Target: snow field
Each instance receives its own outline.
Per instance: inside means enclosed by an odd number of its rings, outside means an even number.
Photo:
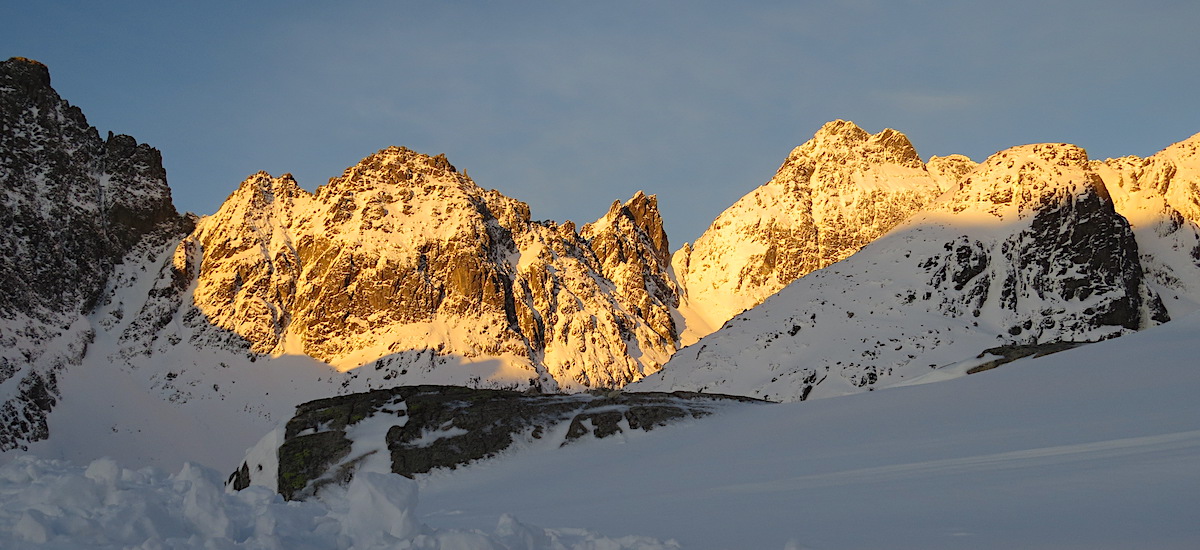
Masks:
[[[503,512],[543,525],[580,525],[612,535],[630,533],[676,540],[687,549],[802,548],[823,549],[1200,548],[1200,526],[1194,519],[1200,503],[1200,411],[1200,372],[1194,360],[1200,353],[1200,316],[1193,315],[1138,333],[1039,358],[1016,361],[986,372],[939,382],[803,402],[743,408],[619,441],[602,440],[560,449],[539,449],[420,479],[425,520],[454,528],[486,528]]]

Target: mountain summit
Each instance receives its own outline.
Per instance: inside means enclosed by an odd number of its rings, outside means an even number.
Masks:
[[[392,147],[373,154],[310,194],[286,175],[276,179],[262,172],[246,180],[214,215],[203,219],[179,249],[192,251],[198,268],[192,302],[212,324],[242,336],[255,354],[307,354],[344,370],[364,367],[388,372],[396,383],[438,382],[551,390],[618,387],[658,369],[675,349],[676,334],[669,312],[678,300],[666,274],[667,241],[654,198],[639,194],[578,233],[573,225],[531,221],[528,205],[479,186],[444,158]]]
[[[938,170],[929,171],[906,136],[890,128],[872,135],[848,121],[837,120],[824,125],[808,142],[794,149],[770,181],[748,194],[720,214],[710,227],[690,246],[683,249],[673,258],[675,272],[686,293],[687,342],[707,334],[741,311],[753,307],[798,278],[846,258],[934,201],[942,192],[957,185],[957,177],[970,162],[962,156],[940,163]]]
[[[917,380],[932,373],[944,376],[958,363],[1005,347],[1102,340],[1167,321],[1167,311],[1143,274],[1136,240],[1128,222],[1117,213],[1103,180],[1092,170],[1083,149],[1065,144],[1041,144],[1016,147],[997,153],[963,177],[957,189],[843,261],[806,275],[750,310],[733,318],[721,329],[675,355],[661,373],[632,386],[639,390],[713,391],[787,401],[850,393]]]

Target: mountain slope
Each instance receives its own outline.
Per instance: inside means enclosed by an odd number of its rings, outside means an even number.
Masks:
[[[186,232],[186,222],[175,213],[158,151],[127,136],[110,134],[105,141],[78,111],[51,89],[49,71],[38,62],[15,57],[0,64],[0,180],[0,224],[6,232],[0,244],[0,372],[0,451],[17,448],[47,436],[46,416],[59,400],[58,375],[70,365],[78,365],[95,333],[81,316],[96,306],[112,268],[144,241],[163,241]]]
[[[1200,140],[1198,134],[1145,159],[1133,156],[1091,162],[1092,169],[1103,178],[1118,211],[1129,220],[1137,238],[1141,252],[1141,261],[1152,285],[1162,297],[1172,315],[1182,315],[1200,308],[1200,210]]]
[[[846,260],[805,276],[756,307],[729,321],[723,329],[678,352],[660,373],[628,387],[632,390],[675,390],[710,391],[788,401],[865,391],[926,375],[933,369],[966,360],[997,346],[1106,339],[1168,320],[1167,311],[1143,278],[1137,245],[1127,221],[1116,212],[1103,181],[1090,169],[1084,150],[1063,143],[1020,146],[996,154],[964,178],[959,190]]]

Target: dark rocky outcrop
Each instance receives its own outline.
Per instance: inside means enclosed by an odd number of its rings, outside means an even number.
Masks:
[[[1039,344],[1014,344],[985,349],[977,358],[981,359],[990,356],[998,357],[967,370],[967,374],[975,374],[996,368],[1005,364],[1028,357],[1039,357],[1075,348],[1088,343],[1088,342],[1059,341]]]
[[[705,416],[733,403],[763,403],[756,399],[689,392],[661,393],[585,393],[569,395],[541,395],[502,390],[473,389],[454,386],[407,386],[312,401],[297,407],[296,414],[286,425],[283,443],[279,447],[278,491],[287,499],[307,497],[325,483],[348,481],[357,463],[371,453],[351,457],[352,441],[347,432],[366,419],[394,421],[383,442],[375,442],[375,450],[389,453],[392,472],[410,477],[439,468],[453,468],[496,455],[520,440],[546,440],[565,445],[589,435],[600,438],[631,430],[649,430],[680,420]],[[245,464],[230,477],[233,488],[247,487],[252,477],[250,465]]]

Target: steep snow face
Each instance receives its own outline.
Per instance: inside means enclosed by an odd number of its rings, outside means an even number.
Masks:
[[[803,275],[845,259],[933,201],[946,189],[955,187],[960,176],[974,166],[965,156],[940,158],[933,171],[926,168],[906,136],[889,128],[873,136],[850,122],[838,120],[824,125],[810,141],[794,149],[772,180],[748,194],[722,213],[695,243],[675,254],[674,272],[687,293],[684,314],[689,330],[684,341],[700,337],[743,310],[754,306]]]
[[[310,195],[287,176],[253,175],[180,246],[200,254],[194,303],[213,324],[241,335],[257,353],[310,355],[344,370],[364,367],[387,372],[395,383],[438,382],[470,385],[572,389],[620,386],[658,369],[675,349],[677,336],[669,311],[679,300],[667,273],[667,243],[654,197],[639,194],[578,234],[572,223],[531,222],[528,205],[478,186],[441,156],[431,157],[401,148],[389,148],[370,156]]]
[[[0,64],[0,223],[4,233],[0,247],[0,329],[0,451],[22,447],[47,435],[46,416],[59,399],[58,376],[67,366],[79,364],[94,333],[81,316],[95,306],[114,265],[144,237],[182,234],[185,223],[174,211],[158,151],[121,134],[102,139],[79,110],[65,101],[51,88],[48,69],[36,61],[14,57]]]
[[[1200,307],[1200,225],[1200,218],[1200,133],[1146,159],[1132,156],[1091,162],[1091,167],[1104,180],[1118,211],[1130,221],[1141,251],[1141,261],[1150,283],[1159,293],[1173,316],[1186,314]]]
[[[1158,296],[1146,285],[1138,259],[1138,248],[1128,223],[1116,212],[1100,177],[1090,169],[1084,151],[1062,143],[1019,146],[996,154],[964,178],[960,190],[846,260],[805,276],[753,309],[729,321],[724,328],[677,353],[662,372],[629,387],[633,390],[695,390],[737,394],[786,401],[851,393],[904,382],[979,355],[983,350],[1004,345],[1105,339],[1161,322],[1168,318]]]

